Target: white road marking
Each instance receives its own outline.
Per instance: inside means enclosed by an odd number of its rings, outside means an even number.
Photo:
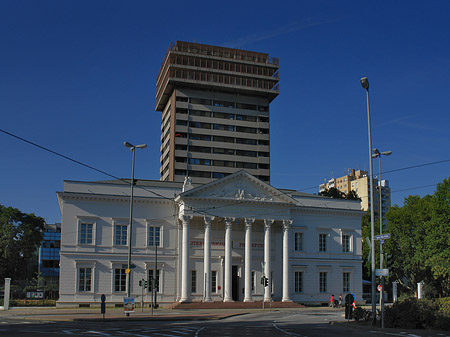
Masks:
[[[196,337],[198,337],[199,333],[205,328],[203,327],[200,328],[200,329],[196,331],[195,336]]]
[[[89,331],[85,331],[87,332],[85,333],[96,334],[104,336],[111,336],[110,334],[98,331],[94,331],[93,330]]]
[[[68,334],[72,334],[74,333],[69,330],[62,330],[63,333]]]
[[[294,336],[298,336],[301,337],[301,335],[300,335],[286,331],[286,330],[280,328],[275,324],[272,325],[278,330],[286,334]]]
[[[117,331],[117,333],[123,334],[130,335],[138,337],[150,337],[147,335],[143,335],[135,333],[131,333],[122,331]]]

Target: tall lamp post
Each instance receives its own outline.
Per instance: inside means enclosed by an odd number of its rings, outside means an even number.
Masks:
[[[364,77],[360,79],[361,86],[366,90],[367,109],[368,129],[369,151],[369,164],[370,170],[369,174],[370,188],[370,200],[371,222],[371,289],[372,307],[373,323],[377,322],[376,321],[376,302],[375,297],[376,293],[375,258],[375,245],[374,241],[375,237],[374,230],[374,222],[373,187],[373,173],[371,132],[370,112],[369,99],[369,83],[368,78]]]
[[[382,197],[381,174],[381,156],[383,155],[388,156],[392,154],[392,151],[386,151],[380,152],[376,147],[373,150],[372,158],[377,158],[378,156],[379,162],[379,207],[380,235],[382,234],[383,230],[383,223],[382,202]],[[381,282],[382,288],[380,298],[381,316],[382,328],[384,328],[384,290],[385,284],[384,276],[381,276]],[[382,239],[380,242],[380,269],[384,268],[383,245]]]
[[[128,255],[127,272],[126,276],[127,292],[127,297],[131,297],[131,263],[132,229],[133,210],[134,192],[134,178],[135,156],[135,148],[144,149],[148,146],[146,144],[134,145],[128,142],[124,142],[125,147],[130,148],[132,155],[132,175],[130,183],[131,188],[130,203],[130,213],[129,217],[128,236]]]

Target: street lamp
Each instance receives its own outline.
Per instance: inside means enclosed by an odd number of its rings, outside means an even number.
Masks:
[[[370,200],[371,222],[371,287],[372,307],[373,323],[377,322],[376,321],[376,304],[375,297],[376,291],[375,262],[375,246],[374,241],[375,237],[374,232],[374,218],[373,195],[373,174],[372,155],[371,132],[370,114],[369,97],[369,83],[368,78],[364,77],[359,80],[362,86],[366,91],[367,109],[368,129],[369,151],[369,164],[370,170],[369,174],[370,188]]]
[[[126,279],[127,289],[127,297],[131,297],[131,253],[132,231],[133,206],[134,192],[134,178],[135,156],[135,148],[144,149],[148,146],[145,144],[141,144],[135,146],[128,142],[124,142],[125,147],[129,148],[132,152],[132,177],[130,183],[131,186],[130,205],[129,226],[128,231],[128,258]]]
[[[379,188],[379,211],[380,231],[380,235],[382,234],[383,228],[382,200],[381,172],[381,156],[383,155],[388,156],[392,154],[392,151],[388,151],[380,152],[376,147],[373,150],[372,158],[379,158],[379,184],[378,182]],[[381,276],[381,281],[382,289],[380,299],[381,314],[382,328],[384,328],[384,290],[385,284],[384,276]],[[383,244],[381,239],[380,242],[380,269],[383,269],[384,265],[383,250]]]

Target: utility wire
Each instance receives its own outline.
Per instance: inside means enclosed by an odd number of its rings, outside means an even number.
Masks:
[[[92,166],[62,154],[43,146],[21,137],[0,128],[0,131],[12,137],[48,152],[58,156],[82,166],[100,173],[122,182],[128,185],[130,183],[130,179],[124,179]],[[245,202],[244,200],[240,200],[227,205],[213,207],[201,210],[190,207],[192,210],[204,215],[217,216],[207,211],[228,207]],[[384,174],[415,168],[437,164],[448,162],[450,162],[450,159],[415,165],[401,168],[382,172]],[[146,188],[143,186],[135,185],[135,187],[146,191],[164,199],[180,204],[181,203],[175,201],[175,198],[170,198]],[[391,193],[417,189],[428,187],[436,186],[436,183],[431,185],[420,186],[399,190],[391,191]],[[319,206],[326,205],[332,202],[339,202],[343,199],[332,199],[322,204],[314,205]],[[318,186],[312,186],[314,187],[305,188],[297,191],[303,191],[315,188]]]

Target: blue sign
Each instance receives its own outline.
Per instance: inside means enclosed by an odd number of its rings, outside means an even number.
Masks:
[[[390,238],[390,234],[388,233],[384,234],[375,236],[375,240],[381,240],[388,239]]]

